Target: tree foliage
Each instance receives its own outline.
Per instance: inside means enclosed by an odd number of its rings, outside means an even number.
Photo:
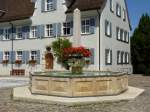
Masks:
[[[68,67],[68,66],[63,57],[64,57],[63,54],[63,49],[72,47],[72,43],[67,39],[63,38],[58,38],[57,40],[52,43],[52,49],[55,57],[57,57],[57,62],[66,68]]]
[[[135,73],[142,74],[140,73],[145,74],[149,74],[150,72],[150,16],[147,14],[143,14],[141,18],[138,26],[135,30],[132,37],[131,38],[131,54],[132,58],[133,72]]]

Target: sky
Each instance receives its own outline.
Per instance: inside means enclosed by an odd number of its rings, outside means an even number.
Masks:
[[[127,0],[127,2],[129,14],[130,19],[133,31],[135,28],[136,28],[139,22],[140,18],[141,17],[143,13],[148,13],[150,16],[150,0]]]

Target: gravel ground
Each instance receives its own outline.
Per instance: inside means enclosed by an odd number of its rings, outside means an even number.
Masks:
[[[111,102],[106,103],[90,104],[89,105],[67,106],[58,105],[42,104],[25,102],[13,101],[11,98],[12,89],[0,89],[0,112],[150,112],[150,77],[146,77],[138,75],[139,76],[130,76],[129,79],[129,85],[132,86],[141,88],[145,89],[145,92],[134,100],[130,101]]]

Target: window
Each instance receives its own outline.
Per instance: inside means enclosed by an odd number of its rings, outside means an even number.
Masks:
[[[121,30],[120,28],[120,37],[122,41],[123,39],[123,33],[124,33],[122,28]]]
[[[106,60],[104,61],[106,61],[106,65],[111,65],[112,63],[112,50],[108,49],[106,49],[105,52],[105,56]]]
[[[9,29],[4,29],[4,35],[3,40],[10,40]]]
[[[111,37],[111,35],[112,31],[110,30],[112,30],[111,26],[112,28],[111,22],[110,22],[106,20],[105,23],[105,35]]]
[[[126,11],[123,7],[123,21],[126,21]]]
[[[16,31],[16,39],[22,39],[22,27],[18,27]]]
[[[49,11],[53,10],[54,6],[53,8],[54,3],[53,0],[45,0],[45,11]]]
[[[36,60],[37,58],[37,51],[31,51],[30,58],[32,60]]]
[[[116,15],[119,17],[121,17],[121,7],[118,3],[116,6]]]
[[[9,60],[10,56],[10,52],[6,51],[5,53],[4,51],[4,55],[3,59],[5,60]]]
[[[81,28],[82,31],[82,34],[90,34],[90,19],[83,19],[81,22],[82,26],[82,30]]]
[[[110,0],[110,11],[112,11],[113,13],[114,9],[113,4],[113,0]]]
[[[124,31],[124,40],[126,43],[128,39],[127,38],[127,31]]]
[[[46,37],[50,37],[54,36],[53,29],[53,25],[51,24],[47,24],[46,27]]]
[[[16,54],[16,60],[22,60],[23,54],[23,52],[21,51],[17,51]]]
[[[129,53],[126,53],[126,64],[129,64]]]
[[[37,26],[32,26],[31,29],[32,36],[30,37],[34,38],[37,38]]]
[[[119,51],[117,51],[117,63],[120,64],[121,64],[121,52]]]
[[[128,31],[127,36],[126,42],[129,43],[129,40],[130,36],[129,38],[130,35]]]
[[[121,39],[120,34],[120,28],[118,26],[116,29],[117,35],[116,33],[117,37],[117,40],[120,40]]]
[[[65,22],[67,23],[63,23],[63,34],[64,36],[71,35],[71,22]]]

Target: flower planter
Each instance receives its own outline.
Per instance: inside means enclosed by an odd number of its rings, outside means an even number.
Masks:
[[[29,65],[34,65],[38,62],[35,60],[29,60],[28,64],[29,62]]]
[[[9,62],[9,60],[3,60],[2,63],[4,64],[8,64]]]
[[[19,65],[23,62],[21,60],[17,60],[16,59],[15,64]]]
[[[79,66],[72,66],[72,68],[71,69],[73,74],[81,74],[83,71],[83,67]]]

